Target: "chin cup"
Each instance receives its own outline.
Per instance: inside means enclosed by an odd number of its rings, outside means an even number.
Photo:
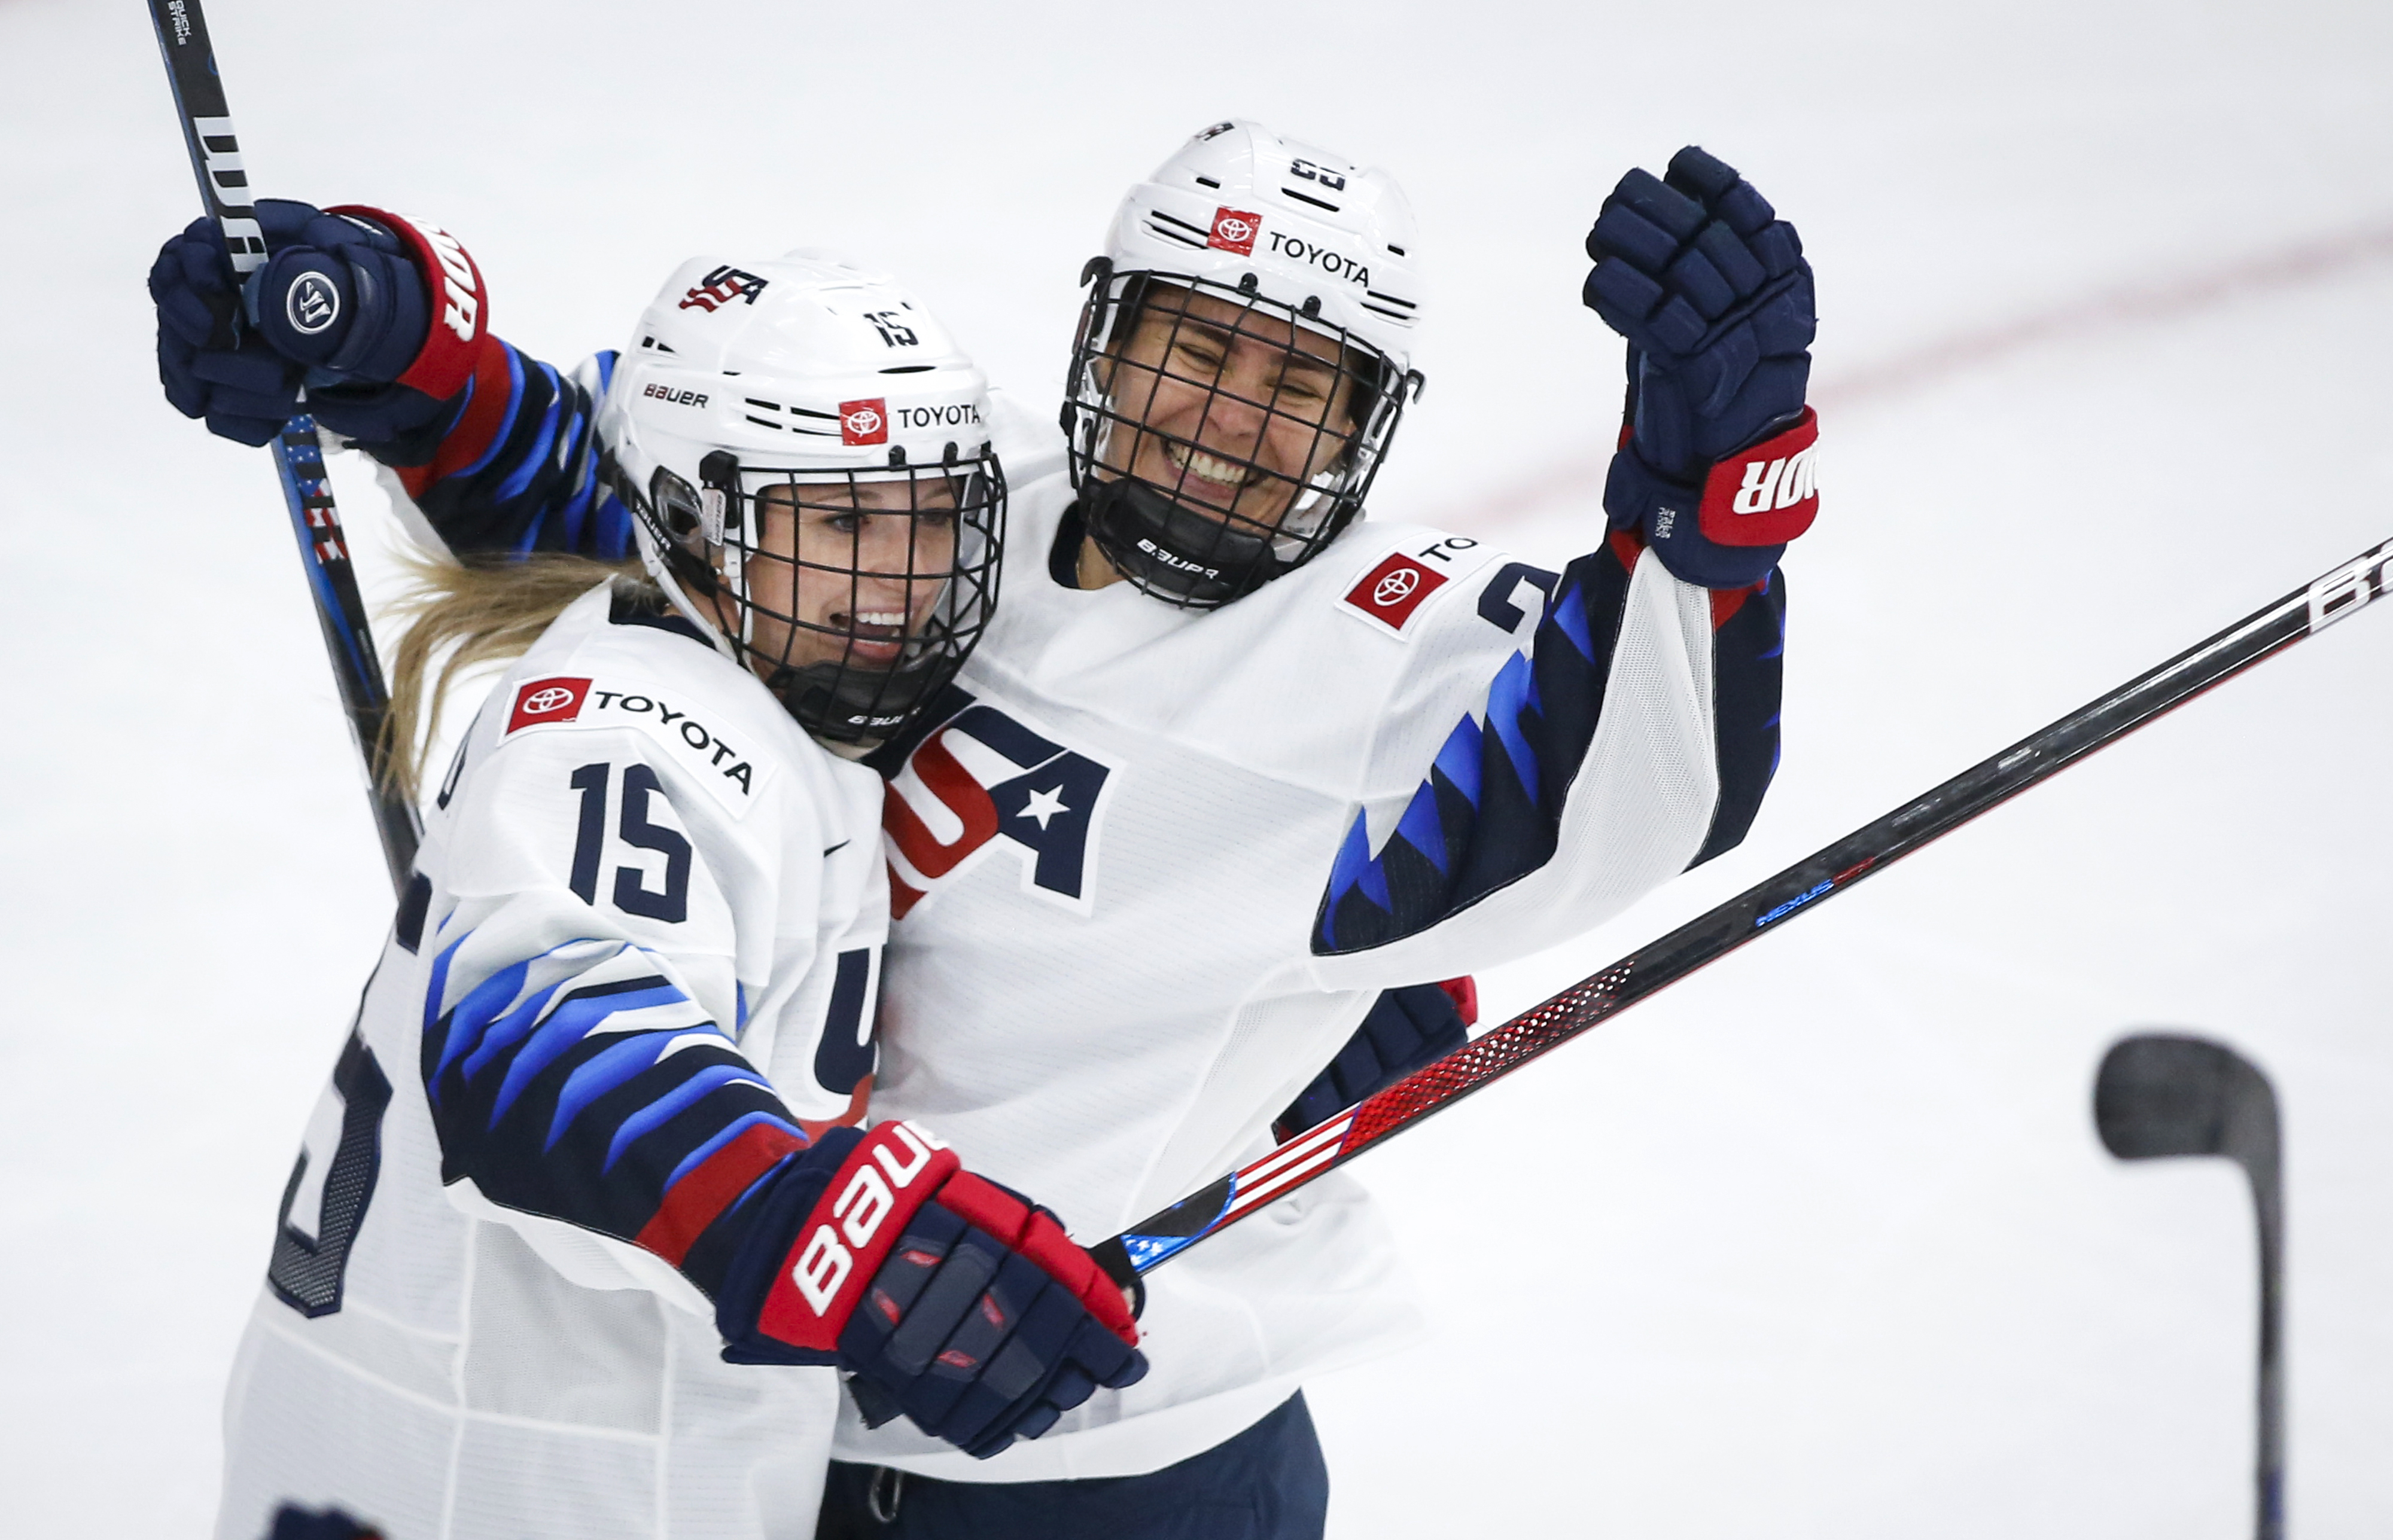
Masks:
[[[1223,516],[1193,511],[1145,482],[1127,476],[1092,480],[1082,499],[1087,529],[1107,559],[1142,590],[1188,608],[1210,608],[1228,603],[1284,573],[1290,567],[1275,554],[1272,538],[1234,524]]]
[[[870,670],[830,661],[778,670],[766,684],[792,716],[817,738],[870,748],[896,737],[906,721],[952,670],[939,658],[909,668],[884,671]]]

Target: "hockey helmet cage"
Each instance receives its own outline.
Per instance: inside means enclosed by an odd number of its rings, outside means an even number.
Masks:
[[[853,753],[889,739],[951,679],[984,633],[997,595],[1006,485],[989,437],[986,379],[920,302],[884,275],[818,254],[735,264],[707,255],[683,263],[650,305],[617,363],[597,416],[604,478],[632,513],[642,558],[670,601],[727,655],[753,670],[817,739]]]
[[[1410,362],[1421,303],[1414,216],[1392,176],[1241,120],[1207,127],[1128,194],[1083,281],[1091,286],[1075,345],[1063,416],[1072,478],[1089,532],[1116,568],[1153,596],[1187,607],[1226,603],[1314,557],[1356,517],[1407,400],[1421,384]],[[1336,389],[1321,396],[1284,387],[1288,371],[1229,376],[1222,345],[1242,334],[1250,345],[1313,359],[1304,373],[1336,372]],[[1192,333],[1211,338],[1205,347],[1183,346]]]

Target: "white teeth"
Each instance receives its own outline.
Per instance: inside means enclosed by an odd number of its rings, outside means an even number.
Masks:
[[[902,625],[906,620],[906,613],[902,611],[859,612],[854,616],[855,622],[861,624],[893,626]]]
[[[1200,450],[1174,443],[1167,446],[1175,463],[1183,469],[1198,477],[1225,486],[1242,487],[1247,479],[1249,468],[1216,457]]]

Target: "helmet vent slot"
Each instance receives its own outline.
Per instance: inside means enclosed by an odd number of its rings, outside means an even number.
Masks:
[[[1341,206],[1284,186],[1282,189],[1284,194],[1301,202],[1334,213],[1340,213]]]
[[[933,371],[935,366],[924,364],[912,364],[910,365],[890,366],[882,368],[878,372],[883,374],[908,374]]]
[[[1218,190],[1221,187],[1221,183],[1210,177],[1199,175],[1194,177],[1195,182],[1200,186]]]

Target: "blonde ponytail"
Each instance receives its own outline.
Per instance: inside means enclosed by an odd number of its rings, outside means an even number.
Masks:
[[[462,560],[401,554],[410,586],[385,612],[407,626],[392,659],[391,697],[377,745],[380,775],[387,787],[412,803],[422,788],[425,756],[438,731],[443,699],[458,674],[475,665],[515,658],[526,652],[566,608],[603,581],[662,602],[638,563],[609,564],[577,556],[543,552],[526,558],[471,556]],[[432,660],[446,652],[436,674]]]

